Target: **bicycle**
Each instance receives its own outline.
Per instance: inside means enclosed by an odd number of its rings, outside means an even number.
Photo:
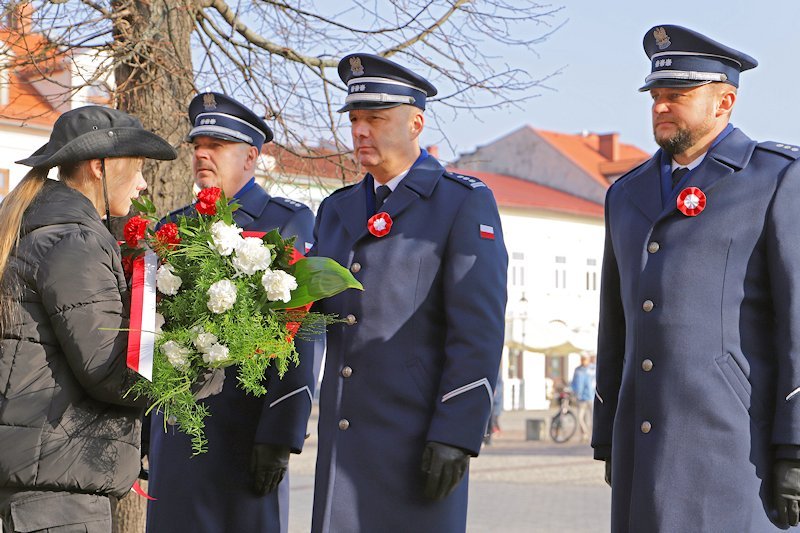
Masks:
[[[571,408],[571,390],[566,388],[558,393],[559,403],[559,410],[551,419],[549,431],[550,435],[554,442],[561,444],[566,442],[573,437],[577,429],[577,417]]]

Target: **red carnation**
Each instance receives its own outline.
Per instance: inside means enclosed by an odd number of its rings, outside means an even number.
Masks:
[[[124,227],[124,237],[129,248],[137,248],[139,245],[139,240],[143,239],[145,235],[148,222],[147,220],[137,215],[130,218]]]
[[[197,212],[203,215],[216,215],[216,203],[219,199],[221,195],[221,189],[216,187],[210,187],[212,188],[207,188],[200,191],[197,196],[198,199],[195,205]]]
[[[155,234],[156,238],[160,244],[168,248],[172,248],[182,241],[179,236],[178,226],[174,223],[170,222],[165,224],[158,229]]]

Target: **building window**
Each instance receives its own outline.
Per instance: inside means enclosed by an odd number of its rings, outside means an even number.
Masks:
[[[511,257],[511,283],[513,287],[525,287],[525,276],[524,253],[520,252],[512,252]]]
[[[589,257],[586,261],[587,268],[586,271],[586,291],[597,291],[597,260]]]
[[[566,257],[562,256],[555,256],[555,289],[567,289],[567,282]]]
[[[10,178],[8,169],[0,169],[0,201],[8,194],[10,186]]]

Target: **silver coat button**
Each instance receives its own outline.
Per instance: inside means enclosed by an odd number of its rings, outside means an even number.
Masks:
[[[659,251],[660,247],[659,243],[655,241],[651,241],[648,245],[647,249],[649,253],[653,254]]]
[[[650,432],[652,428],[651,422],[647,421],[643,421],[641,425],[641,431],[646,434]],[[341,428],[341,424],[340,422],[340,426]]]
[[[355,316],[352,314],[348,314],[345,320],[345,321],[348,325],[352,325],[356,324],[357,320]]]
[[[358,273],[361,269],[361,267],[360,263],[356,262],[354,262],[350,267],[351,272],[354,273]]]
[[[653,301],[649,300],[645,300],[642,305],[642,307],[645,312],[649,312],[653,310],[654,306],[654,305]]]
[[[346,419],[341,419],[338,424],[339,429],[344,431],[348,429],[350,424],[348,420]]]
[[[642,369],[646,372],[648,372],[652,370],[653,366],[653,362],[649,359],[646,359],[642,361]]]
[[[351,376],[353,371],[351,367],[347,366],[344,366],[341,371],[341,375],[346,378],[350,377]]]

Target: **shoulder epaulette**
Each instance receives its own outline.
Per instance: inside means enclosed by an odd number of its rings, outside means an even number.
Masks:
[[[299,211],[303,209],[308,209],[308,207],[304,204],[291,199],[280,197],[273,197],[269,200],[276,203],[293,211]]]
[[[771,141],[758,143],[757,148],[780,154],[790,159],[794,160],[800,158],[800,147],[793,145]]]
[[[481,188],[482,187],[486,187],[486,184],[477,178],[461,174],[450,172],[445,172],[443,176],[457,182],[466,187],[473,189]]]
[[[337,195],[338,194],[347,191],[351,189],[360,183],[361,182],[357,182],[352,184],[344,186],[332,192],[329,196]]]
[[[652,160],[650,159],[646,159],[638,165],[631,169],[626,172],[622,175],[609,186],[612,187],[617,184],[624,181],[627,177],[635,173],[644,166]]]

